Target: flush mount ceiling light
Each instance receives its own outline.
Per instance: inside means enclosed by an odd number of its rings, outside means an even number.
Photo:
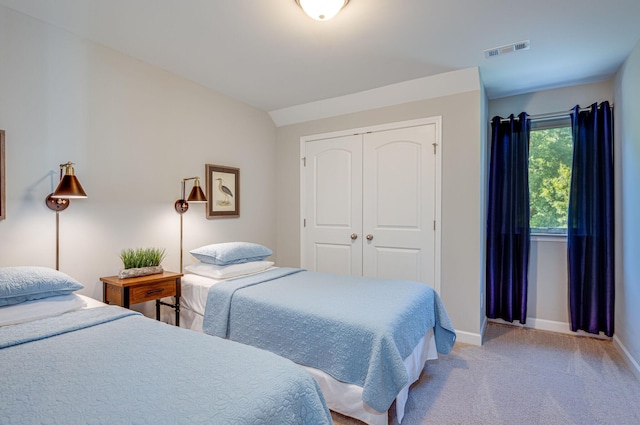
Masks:
[[[349,3],[349,0],[295,0],[298,5],[302,8],[304,12],[312,18],[319,21],[326,21],[332,18],[343,8]]]

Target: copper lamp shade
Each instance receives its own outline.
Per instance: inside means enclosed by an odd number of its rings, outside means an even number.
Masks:
[[[51,197],[58,198],[86,198],[87,196],[84,190],[78,180],[76,176],[72,174],[65,174]]]
[[[69,199],[74,199],[87,198],[87,195],[74,173],[73,163],[68,162],[64,164],[60,164],[61,179],[55,191],[46,198],[46,205],[51,209],[55,211],[60,211],[66,209],[69,204]],[[62,175],[62,170],[65,169],[64,175]]]
[[[199,178],[196,178],[194,184],[194,185],[187,200],[189,202],[193,202],[200,203],[207,202],[207,198],[203,192],[199,183]]]

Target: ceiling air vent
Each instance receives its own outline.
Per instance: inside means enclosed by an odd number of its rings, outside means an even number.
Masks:
[[[485,50],[484,52],[486,58],[491,58],[499,56],[505,54],[517,51],[524,50],[530,50],[530,40],[524,40],[518,42],[506,45]]]

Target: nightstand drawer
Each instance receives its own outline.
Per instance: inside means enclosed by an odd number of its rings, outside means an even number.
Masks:
[[[130,298],[129,300],[130,304],[134,304],[138,303],[176,295],[176,283],[175,279],[163,281],[145,285],[140,285],[130,288]]]

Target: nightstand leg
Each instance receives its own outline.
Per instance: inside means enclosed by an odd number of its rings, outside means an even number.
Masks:
[[[176,319],[175,321],[177,326],[179,327],[180,323],[180,298],[181,297],[177,296],[175,298],[175,315]]]
[[[160,299],[156,300],[156,320],[160,320]]]

